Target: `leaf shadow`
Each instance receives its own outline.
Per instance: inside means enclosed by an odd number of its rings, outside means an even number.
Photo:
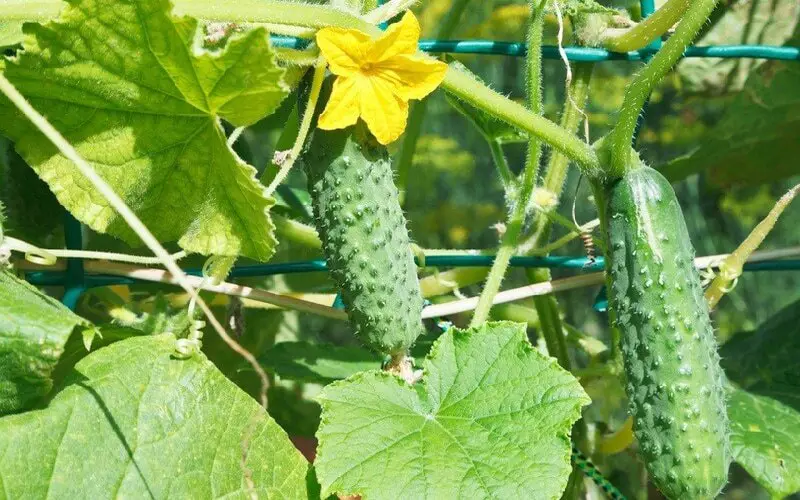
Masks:
[[[128,441],[121,428],[116,421],[112,413],[104,401],[101,395],[91,386],[84,381],[79,381],[75,384],[85,390],[92,396],[119,440],[120,444],[123,446],[146,490],[150,499],[156,499],[147,480],[134,455],[134,451]]]

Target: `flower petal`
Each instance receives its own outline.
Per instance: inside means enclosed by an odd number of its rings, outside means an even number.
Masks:
[[[414,14],[408,10],[400,21],[390,26],[382,36],[371,46],[367,55],[370,62],[375,63],[381,62],[401,54],[413,54],[417,52],[420,33],[420,26]]]
[[[381,79],[371,78],[362,87],[359,100],[361,116],[371,132],[381,144],[386,145],[396,140],[404,132],[408,116],[408,103],[393,93],[391,86]]]
[[[399,55],[386,61],[382,62],[375,73],[375,77],[385,81],[390,85],[394,93],[406,101],[410,99],[421,99],[429,94],[439,86],[444,78],[448,67],[445,63],[425,57],[416,55]]]
[[[372,43],[372,39],[364,33],[358,30],[337,28],[323,28],[316,33],[316,40],[322,54],[328,62],[331,72],[340,76],[348,76],[359,69],[361,65],[366,59],[366,53]]]
[[[331,94],[325,108],[318,121],[318,128],[325,130],[343,129],[356,123],[359,116],[359,98],[362,79],[358,76],[352,78],[342,77],[337,77],[334,82]]]

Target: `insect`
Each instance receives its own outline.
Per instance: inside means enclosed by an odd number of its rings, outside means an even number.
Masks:
[[[588,260],[584,267],[589,267],[594,265],[597,261],[596,254],[596,249],[593,237],[591,231],[586,229],[581,228],[582,230],[579,236],[582,242]]]

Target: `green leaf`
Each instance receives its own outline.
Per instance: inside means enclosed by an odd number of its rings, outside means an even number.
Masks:
[[[797,431],[800,427],[800,413],[776,400],[769,397],[749,393],[743,390],[736,390],[731,394],[728,404],[731,423],[731,442],[733,454],[736,461],[775,497],[782,498],[800,490],[800,442],[797,438]]]
[[[800,301],[796,301],[783,309],[761,325],[756,331],[737,334],[720,349],[722,364],[729,379],[737,383],[741,388],[733,391],[728,403],[728,410],[732,431],[731,441],[735,460],[751,474],[755,479],[775,496],[782,497],[800,490],[800,441],[795,437],[800,426],[800,320]]]
[[[89,322],[76,315],[57,301],[6,271],[0,271],[0,415],[30,408],[52,389],[52,373],[62,354],[67,340],[76,329],[83,331],[95,329]]]
[[[412,386],[386,372],[373,371],[359,374],[326,387],[318,398],[323,408],[322,422],[318,434],[320,445],[315,466],[325,495],[332,493],[359,493],[371,499],[388,498],[558,498],[565,487],[570,470],[570,428],[580,416],[580,408],[590,401],[575,378],[558,366],[554,359],[543,356],[528,343],[524,325],[499,321],[465,331],[451,329],[438,339],[424,363],[425,375],[422,383]]]
[[[780,46],[789,40],[800,18],[800,4],[795,0],[753,0],[748,2],[732,2],[724,9],[719,9],[723,13],[713,26],[695,45],[701,46],[710,46],[747,44]],[[717,93],[741,89],[752,71],[764,63],[764,59],[734,58],[686,58],[678,66],[678,71],[687,89],[691,91]]]
[[[201,355],[183,361],[174,358],[175,336],[162,335],[133,338],[115,343],[92,354],[77,364],[66,388],[55,397],[47,409],[0,419],[0,469],[5,495],[10,498],[168,498],[216,498],[220,497],[307,498],[306,479],[309,464],[292,445],[286,435],[255,401],[238,389]]]
[[[196,19],[171,16],[168,0],[71,0],[55,23],[25,25],[24,52],[5,63],[5,76],[54,124],[162,241],[177,241],[186,250],[204,254],[239,255],[267,261],[276,245],[268,210],[274,201],[265,197],[253,168],[239,159],[228,146],[218,119],[222,118],[236,126],[247,126],[275,110],[288,92],[282,81],[283,70],[276,65],[266,31],[260,28],[232,36],[222,51],[210,52],[203,50]],[[106,232],[138,245],[138,239],[106,201],[50,143],[5,100],[0,107],[0,131],[15,141],[17,150],[77,218],[97,231]]]
[[[15,237],[37,245],[46,246],[52,242],[51,237],[64,223],[64,211],[47,186],[13,149],[13,144],[5,138],[0,137],[0,199],[6,207],[6,231]]]
[[[800,142],[797,137],[797,131],[800,126],[800,95],[796,90],[800,85],[800,66],[793,62],[769,61],[753,74],[742,91],[734,98],[720,122],[707,133],[696,150],[663,166],[660,171],[671,181],[675,182],[695,173],[706,171],[713,183],[723,187],[738,184],[753,184],[769,182],[800,173],[800,164],[796,161],[800,153]]]
[[[728,378],[749,391],[772,396],[800,411],[800,352],[800,301],[796,301],[781,310],[764,323],[754,332],[745,332],[734,335],[720,350],[721,362]],[[784,390],[788,387],[794,390]]]
[[[306,342],[283,342],[275,345],[260,358],[260,362],[268,369],[283,378],[306,382],[327,384],[334,381],[346,378],[361,371],[366,371],[380,367],[382,361],[381,357],[365,349],[357,347],[344,347],[331,345],[313,344]]]

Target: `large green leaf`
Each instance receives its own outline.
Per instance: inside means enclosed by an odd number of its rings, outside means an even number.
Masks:
[[[800,300],[787,306],[763,324],[754,332],[739,333],[721,348],[722,363],[729,378],[741,387],[733,391],[728,404],[728,409],[732,430],[731,440],[735,460],[774,495],[782,497],[800,490],[800,442],[797,438],[797,430],[800,426],[800,338]]]
[[[451,329],[437,340],[424,364],[425,374],[422,382],[411,386],[392,374],[378,371],[365,372],[326,387],[318,398],[323,406],[322,422],[318,434],[320,445],[315,465],[324,493],[360,493],[371,499],[390,498],[558,498],[565,487],[570,470],[570,429],[589,399],[575,378],[558,366],[554,359],[543,356],[528,343],[523,324],[500,322],[465,331]]]
[[[750,393],[743,390],[736,390],[732,394],[728,403],[731,422],[731,442],[734,459],[743,467],[761,484],[776,497],[783,497],[800,490],[800,441],[797,436],[800,425],[800,413],[788,406],[770,397]]]
[[[9,498],[220,498],[307,498],[306,483],[308,463],[292,445],[286,435],[255,401],[237,388],[201,355],[183,361],[174,357],[175,337],[168,335],[129,338],[98,350],[77,364],[65,389],[56,396],[47,409],[0,418],[0,475],[5,496]]]
[[[769,182],[800,173],[800,163],[796,160],[800,154],[800,95],[797,91],[800,86],[800,65],[793,62],[770,61],[753,74],[742,91],[734,98],[720,122],[707,133],[696,150],[665,165],[659,170],[673,182],[702,171],[708,172],[711,181],[720,186]]]
[[[779,399],[800,411],[800,376],[800,301],[796,301],[777,313],[753,332],[745,332],[737,334],[724,345],[721,350],[722,364],[728,377],[742,387],[753,392],[770,395]],[[793,387],[796,391],[787,391],[786,387]]]
[[[66,343],[73,331],[77,330],[91,334],[94,327],[87,321],[73,313],[54,299],[5,271],[0,271],[0,415],[30,408],[52,389],[52,373],[62,354]]]
[[[56,126],[163,242],[177,240],[184,249],[205,254],[244,255],[261,260],[269,259],[274,250],[273,226],[267,212],[273,202],[264,195],[253,168],[240,160],[227,145],[219,119],[244,127],[275,110],[288,92],[282,81],[283,70],[276,65],[266,31],[257,29],[232,36],[223,51],[209,52],[203,49],[196,19],[171,16],[168,0],[71,0],[56,22],[26,25],[25,51],[5,64],[4,74]],[[138,244],[138,239],[99,193],[56,148],[5,100],[0,106],[0,131],[15,141],[18,152],[49,185],[61,203],[88,226]]]
[[[751,0],[730,2],[722,15],[713,26],[696,44],[702,46],[749,44],[781,46],[791,37],[800,17],[800,3],[795,0]],[[751,72],[765,61],[762,59],[738,58],[689,58],[679,62],[678,71],[687,89],[691,91],[699,91],[717,93],[741,89]]]

